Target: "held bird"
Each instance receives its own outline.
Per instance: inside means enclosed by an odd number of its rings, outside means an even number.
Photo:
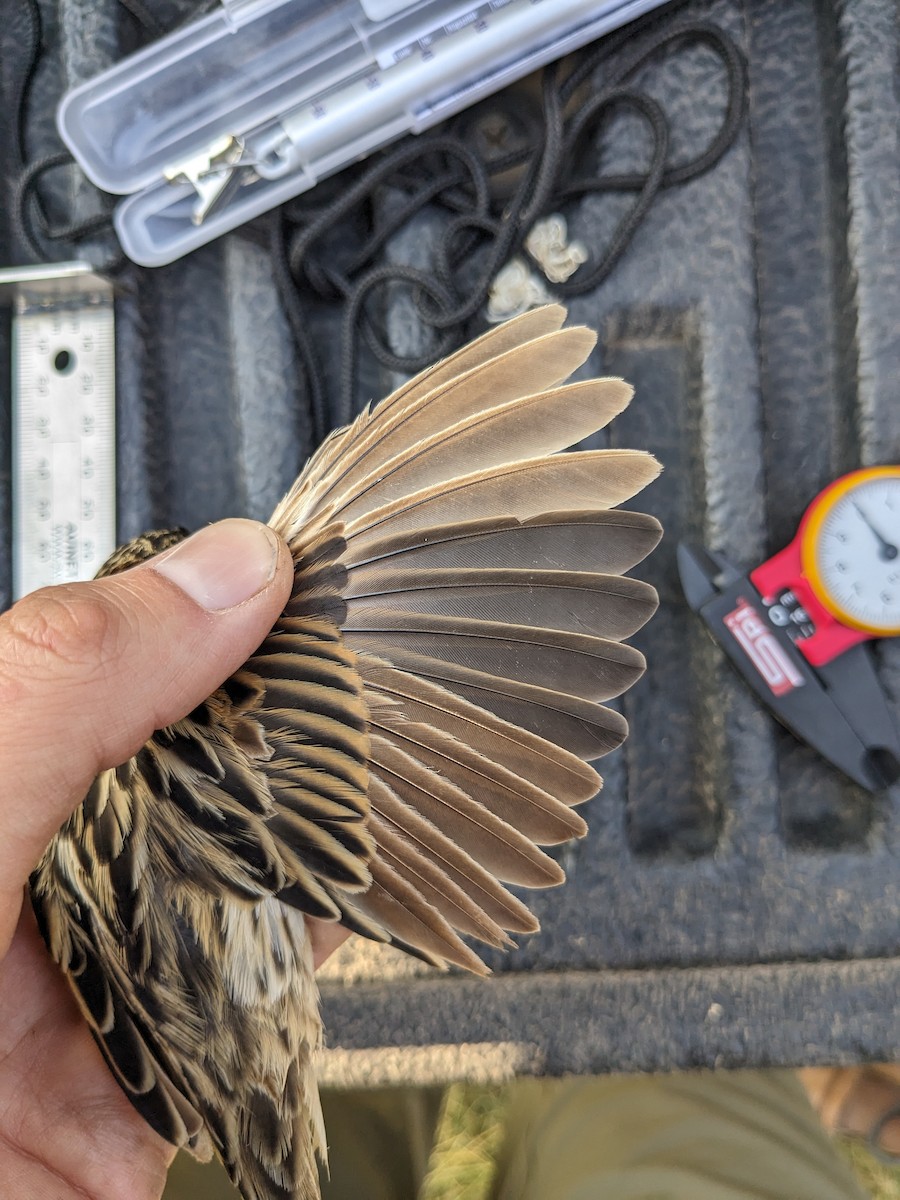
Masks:
[[[504,886],[546,887],[562,883],[563,871],[540,847],[582,836],[587,828],[573,807],[595,795],[601,780],[588,762],[619,746],[628,729],[621,715],[602,703],[626,690],[645,669],[641,654],[623,642],[650,618],[658,600],[651,586],[624,575],[654,547],[662,531],[654,517],[614,508],[652,481],[659,467],[650,454],[629,450],[562,451],[604,426],[629,403],[632,388],[617,378],[564,383],[590,354],[596,336],[586,328],[563,328],[565,310],[551,305],[498,327],[405,385],[324,442],[275,512],[270,525],[288,542],[295,564],[293,593],[276,627],[245,666],[184,720],[158,730],[134,758],[101,775],[45,853],[32,878],[33,903],[50,952],[64,970],[105,1059],[132,1104],[163,1137],[203,1158],[216,1150],[245,1200],[316,1200],[325,1140],[314,1065],[323,1040],[305,914],[338,922],[367,937],[393,943],[430,963],[486,971],[464,937],[502,948],[538,926],[529,909]],[[101,573],[121,571],[176,542],[184,532],[147,534],[114,554]]]

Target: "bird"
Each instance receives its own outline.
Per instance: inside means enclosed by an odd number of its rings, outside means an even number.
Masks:
[[[621,744],[628,730],[623,715],[606,704],[641,677],[646,661],[626,640],[651,617],[659,601],[651,585],[626,574],[657,546],[662,525],[651,515],[618,508],[653,480],[661,467],[648,452],[625,449],[565,450],[596,432],[628,406],[633,389],[619,378],[567,380],[591,355],[597,336],[585,326],[567,326],[565,308],[548,304],[497,327],[420,374],[321,443],[269,522],[290,548],[294,566],[293,591],[275,627],[247,663],[184,719],[157,731],[132,759],[101,774],[45,852],[30,880],[33,907],[50,953],[62,969],[112,1073],[132,1104],[162,1137],[204,1160],[217,1153],[244,1200],[316,1200],[327,1145],[315,1075],[323,1038],[306,916],[332,921],[439,966],[488,973],[471,942],[504,949],[539,927],[531,911],[507,886],[544,889],[565,879],[558,862],[542,849],[586,834],[576,807],[596,794],[602,782],[591,762]],[[114,553],[99,574],[116,574],[180,541],[186,530],[147,533]]]

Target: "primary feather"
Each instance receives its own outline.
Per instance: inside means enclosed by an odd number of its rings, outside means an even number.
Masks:
[[[653,517],[614,508],[654,478],[658,464],[643,452],[619,450],[556,453],[599,429],[627,405],[632,390],[619,379],[563,384],[589,355],[595,336],[584,328],[563,329],[564,310],[551,305],[499,327],[407,384],[323,443],[271,519],[288,543],[296,565],[293,594],[277,626],[247,665],[186,719],[157,732],[133,760],[102,775],[48,849],[31,882],[44,939],[70,981],[110,1068],[133,1104],[162,1136],[202,1157],[216,1150],[246,1200],[315,1200],[325,1141],[314,1065],[322,1040],[305,915],[339,921],[367,937],[389,941],[436,965],[486,970],[463,936],[500,948],[538,924],[506,884],[545,888],[563,881],[560,866],[540,849],[586,832],[573,807],[596,793],[601,781],[587,761],[618,746],[627,731],[622,716],[602,703],[626,690],[644,671],[643,656],[623,643],[653,612],[657,599],[651,587],[622,575],[654,548],[661,529]],[[121,570],[177,541],[181,532],[147,535],[112,557],[104,573]]]

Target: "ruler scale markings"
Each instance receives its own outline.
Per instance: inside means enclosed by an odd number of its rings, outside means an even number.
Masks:
[[[14,270],[0,272],[0,282],[17,288],[13,320],[14,510],[14,590],[16,598],[45,585],[91,578],[116,544],[115,511],[114,317],[111,285],[83,268],[72,272],[72,264],[62,264],[62,275],[19,278]]]
[[[81,456],[79,442],[54,442],[52,454],[51,478],[53,495],[51,535],[52,541],[52,566],[54,583],[78,581],[81,566],[78,542],[78,526],[71,516],[80,509],[81,493]]]

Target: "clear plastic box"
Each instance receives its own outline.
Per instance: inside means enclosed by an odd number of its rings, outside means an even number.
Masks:
[[[64,96],[57,119],[62,137],[89,178],[103,190],[127,196],[116,208],[115,225],[126,254],[148,267],[167,263],[288,199],[405,133],[418,133],[528,73],[661,4],[661,0],[255,0],[224,0],[222,8],[145,48]]]

